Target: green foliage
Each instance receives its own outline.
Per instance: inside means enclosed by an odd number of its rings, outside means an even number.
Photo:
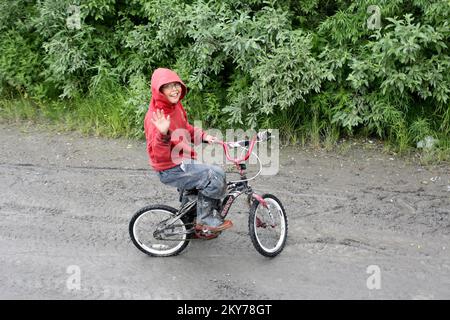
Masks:
[[[333,80],[333,76],[317,59],[312,56],[311,49],[311,36],[303,34],[301,31],[289,32],[289,37],[285,44],[276,48],[272,54],[260,57],[258,65],[252,70],[251,75],[254,81],[250,89],[250,97],[253,104],[258,106],[255,111],[257,115],[260,113],[271,114],[275,108],[286,109],[292,106],[299,101],[305,101],[305,96],[312,92],[320,92],[320,88],[321,84],[324,79]]]
[[[335,0],[278,1],[274,0],[181,0],[40,0],[2,0],[0,6],[0,92],[3,99],[13,99],[19,111],[15,117],[12,105],[4,102],[7,118],[39,116],[47,117],[53,121],[62,117],[69,127],[90,127],[97,133],[110,130],[111,135],[124,135],[142,137],[142,121],[150,100],[150,75],[156,67],[174,68],[190,88],[185,103],[191,120],[203,120],[205,127],[224,129],[230,126],[247,129],[268,126],[280,128],[284,139],[293,143],[299,141],[330,145],[341,135],[373,135],[389,141],[397,150],[404,151],[428,135],[440,140],[439,148],[446,148],[450,140],[450,109],[449,0]],[[380,29],[368,28],[368,20],[375,16],[369,7],[376,5],[380,10]],[[31,100],[28,108],[17,101],[27,97]]]
[[[131,125],[133,129],[131,136],[138,137],[143,137],[143,120],[148,109],[150,98],[149,86],[149,82],[145,76],[141,74],[136,75],[131,77],[129,87],[125,95],[127,98],[121,111],[121,115],[123,119],[129,120]]]
[[[23,94],[28,94],[35,95],[39,93],[39,82],[41,79],[40,74],[42,71],[41,62],[43,58],[40,48],[41,40],[38,35],[34,33],[33,23],[28,20],[35,16],[37,11],[36,7],[29,1],[21,0],[23,1],[0,1],[0,94],[8,95],[11,91]]]

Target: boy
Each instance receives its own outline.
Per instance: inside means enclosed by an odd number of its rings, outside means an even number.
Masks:
[[[209,135],[200,129],[192,126],[188,123],[186,113],[181,103],[186,93],[187,89],[185,85],[174,71],[163,68],[159,68],[154,71],[151,80],[152,97],[149,109],[145,117],[144,126],[150,163],[154,170],[158,172],[160,180],[163,183],[183,190],[198,189],[198,195],[196,229],[213,232],[223,231],[233,226],[231,221],[221,219],[213,214],[214,203],[225,195],[227,185],[224,171],[219,167],[195,162],[196,155],[190,143],[192,141],[197,144],[203,141],[210,143],[214,141],[215,137]]]

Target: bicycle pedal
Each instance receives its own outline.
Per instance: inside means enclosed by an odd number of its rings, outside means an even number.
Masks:
[[[197,231],[194,233],[194,237],[197,239],[203,239],[208,240],[213,239],[218,237],[221,232],[212,232],[208,230],[205,231],[203,230],[199,231]]]

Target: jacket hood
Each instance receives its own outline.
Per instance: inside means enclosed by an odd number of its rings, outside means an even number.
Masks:
[[[157,109],[164,109],[168,111],[172,111],[175,106],[171,104],[160,90],[162,86],[168,83],[175,82],[181,83],[182,87],[182,91],[179,102],[183,99],[186,94],[187,90],[186,86],[177,74],[173,71],[169,69],[163,68],[157,68],[153,73],[151,79],[151,85],[152,97],[150,105],[150,108]]]

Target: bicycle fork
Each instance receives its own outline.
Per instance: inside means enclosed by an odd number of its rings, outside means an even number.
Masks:
[[[276,226],[274,218],[272,213],[270,209],[270,207],[267,203],[263,198],[263,197],[255,193],[252,193],[252,198],[259,202],[267,211],[270,218],[271,222],[270,226],[273,228]],[[267,226],[267,224],[259,219],[259,217],[256,217],[256,226],[259,227],[266,228]]]

